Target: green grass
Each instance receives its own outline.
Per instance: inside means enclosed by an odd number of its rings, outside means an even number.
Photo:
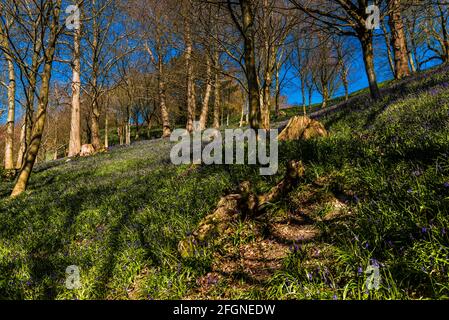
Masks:
[[[196,279],[211,270],[212,252],[206,251],[190,261],[182,260],[177,251],[177,243],[195,229],[201,219],[213,210],[219,198],[237,186],[241,180],[251,180],[259,190],[266,190],[282,176],[287,160],[301,159],[306,167],[306,182],[273,206],[274,214],[290,210],[300,210],[294,199],[304,185],[323,177],[330,180],[327,192],[345,196],[352,215],[338,224],[318,224],[322,232],[319,244],[325,246],[331,263],[307,263],[306,252],[314,248],[314,243],[303,245],[286,258],[281,269],[261,288],[240,291],[227,287],[226,282],[220,282],[214,290],[216,297],[233,289],[231,296],[237,298],[268,299],[441,299],[449,297],[449,136],[449,74],[446,67],[419,75],[387,93],[382,101],[375,103],[362,99],[354,101],[348,108],[330,115],[322,120],[331,133],[329,138],[304,142],[291,142],[280,145],[280,173],[274,177],[259,177],[257,168],[250,166],[203,166],[191,171],[188,166],[174,167],[169,160],[170,143],[165,141],[139,142],[127,148],[114,147],[109,153],[69,162],[59,161],[39,165],[32,177],[29,190],[24,196],[14,200],[7,199],[13,183],[0,182],[0,299],[182,299],[197,286]],[[380,290],[366,292],[366,275],[362,272],[373,262],[379,263],[382,280]],[[81,269],[81,289],[69,290],[65,287],[66,268],[72,264]],[[246,240],[237,232],[231,241],[239,243]],[[325,215],[326,206],[321,206],[316,215]]]

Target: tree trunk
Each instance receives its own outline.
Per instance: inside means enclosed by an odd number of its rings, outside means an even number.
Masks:
[[[244,51],[244,56],[249,95],[249,121],[250,127],[257,130],[260,126],[261,120],[261,107],[259,97],[259,92],[260,92],[257,73],[255,43],[255,32],[254,19],[251,6],[251,1],[247,0],[241,0],[240,3],[243,23]]]
[[[91,124],[92,140],[92,144],[96,151],[100,150],[101,148],[100,133],[100,127],[99,123],[100,113],[98,104],[98,100],[95,96],[92,103]]]
[[[126,136],[126,144],[127,146],[131,145],[131,128],[130,121],[129,118],[125,126]]]
[[[171,128],[169,118],[169,114],[166,105],[166,92],[164,76],[164,71],[162,58],[163,57],[159,56],[158,66],[159,70],[158,77],[159,86],[158,90],[159,96],[159,105],[160,109],[163,128],[163,138],[168,138],[171,134]]]
[[[109,126],[107,113],[106,112],[105,127],[105,133],[104,142],[104,146],[106,150],[109,149],[109,136],[108,134]]]
[[[275,115],[278,117],[280,113],[280,93],[281,95],[280,88],[280,83],[279,66],[278,68],[277,66],[275,75],[276,79],[275,96]]]
[[[74,31],[74,48],[73,57],[72,78],[73,76],[72,85],[72,98],[71,121],[71,125],[69,147],[69,152],[68,156],[71,157],[77,156],[81,150],[81,120],[80,109],[81,79],[80,75],[81,69],[81,55],[80,51],[81,31],[81,27]]]
[[[185,50],[185,58],[187,78],[187,92],[186,96],[187,114],[187,122],[186,127],[187,131],[192,132],[193,130],[193,123],[195,120],[195,107],[194,88],[193,73],[192,54],[193,46],[191,36],[191,28],[190,23],[187,18],[184,21],[184,33],[186,49]]]
[[[31,143],[27,151],[25,162],[20,172],[15,186],[11,195],[12,198],[20,195],[26,190],[32,170],[34,166],[39,150],[44,130],[48,103],[51,76],[56,44],[57,39],[59,35],[59,18],[60,14],[61,0],[58,0],[53,10],[53,16],[51,28],[51,33],[47,41],[48,47],[45,51],[45,62],[41,78],[41,85],[37,116],[36,120],[33,126]]]
[[[327,105],[329,98],[329,91],[327,85],[328,84],[324,84],[322,85],[323,89],[323,96],[322,107],[323,109],[327,107]]]
[[[207,125],[208,114],[209,110],[209,102],[211,94],[212,89],[212,85],[211,81],[212,73],[211,63],[209,58],[206,58],[207,71],[206,80],[206,87],[202,105],[202,109],[200,119],[200,130],[205,130]]]
[[[23,164],[23,161],[26,150],[26,116],[24,116],[23,121],[22,128],[21,126],[20,141],[20,145],[18,153],[18,157],[16,163],[16,167],[14,167],[18,170],[20,170]]]
[[[8,113],[6,129],[7,129],[6,135],[5,148],[5,170],[14,170],[14,158],[13,154],[14,140],[15,118],[15,104],[16,82],[15,77],[14,64],[12,58],[9,54],[5,54],[8,65],[9,76],[8,93]]]
[[[25,165],[26,157],[26,153],[31,143],[33,126],[34,116],[34,112],[36,89],[37,79],[39,71],[40,65],[40,53],[42,49],[42,40],[39,36],[35,40],[33,55],[31,65],[28,88],[26,91],[27,93],[27,102],[25,116],[25,135],[23,153],[21,156],[23,163],[19,164],[21,169]]]
[[[93,90],[92,95],[91,126],[92,140],[91,142],[95,150],[97,151],[101,149],[100,133],[100,127],[99,123],[100,113],[98,101],[99,97],[99,92],[98,81],[100,64],[98,55],[101,49],[101,28],[98,21],[99,17],[99,13],[95,11],[93,17],[92,31],[93,33],[92,48],[93,52],[92,61],[92,86]],[[95,7],[95,1],[92,1],[93,7]]]
[[[343,68],[342,73],[341,71],[341,76],[344,88],[345,94],[345,101],[346,103],[349,99],[349,82],[348,77],[349,69],[346,68],[346,66],[341,67]]]
[[[401,0],[389,0],[389,8],[390,12],[389,19],[389,24],[392,35],[391,41],[394,53],[395,67],[395,78],[399,80],[410,75],[410,71],[408,57],[408,53],[405,34],[401,11]]]
[[[302,102],[304,113],[305,116],[306,114],[306,102],[305,85],[305,81],[304,79],[300,79],[301,83],[301,88]]]
[[[308,89],[308,99],[309,109],[311,109],[312,105],[312,104],[313,88],[311,84]]]
[[[119,142],[120,146],[123,146],[124,142],[123,135],[123,127],[121,126],[117,128],[117,130],[119,138]]]
[[[389,36],[389,34],[386,27],[384,23],[382,23],[382,29],[384,36],[386,46],[387,50],[387,54],[389,65],[391,71],[394,76],[396,75],[395,68],[394,60],[392,55],[391,48],[391,40]]]
[[[219,61],[218,63],[218,59],[216,56],[216,68],[214,86],[214,107],[213,124],[213,128],[218,129],[220,128],[220,123],[221,103],[221,96],[220,79],[220,75],[218,67]]]
[[[417,71],[417,69],[413,55],[411,51],[409,51],[409,56],[408,54],[409,60],[409,62],[411,67],[411,71],[414,73],[418,72]]]
[[[241,114],[240,123],[239,121],[239,126],[240,128],[243,127],[244,123],[245,113],[245,107],[246,101],[245,104],[242,105]]]
[[[367,32],[364,32],[359,38],[362,46],[364,63],[369,85],[371,96],[373,100],[379,100],[381,97],[380,91],[378,86],[377,79],[374,66],[374,58],[373,39],[373,35],[371,31]]]
[[[413,32],[414,32],[415,28],[415,21],[408,21],[406,20],[407,23],[405,24],[407,32],[406,33],[406,41],[408,45],[407,45],[409,49],[409,62],[413,73],[415,73],[420,70],[420,66],[418,61],[417,60],[417,54],[416,43]]]
[[[271,74],[270,72],[266,72],[265,79],[265,85],[261,93],[262,95],[261,108],[262,128],[266,130],[270,130],[270,124],[271,102],[271,90],[270,90],[272,83],[272,79]]]

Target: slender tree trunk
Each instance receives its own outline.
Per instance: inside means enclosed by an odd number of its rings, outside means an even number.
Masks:
[[[323,90],[323,96],[322,107],[323,109],[327,107],[327,105],[329,98],[329,91],[327,85],[328,84],[322,84]]]
[[[364,32],[359,38],[361,42],[363,53],[363,57],[370,90],[371,96],[375,100],[379,100],[381,97],[380,91],[378,86],[377,79],[374,66],[374,56],[373,39],[373,35],[371,31],[369,32]]]
[[[190,23],[187,18],[184,21],[184,31],[185,43],[186,47],[185,54],[185,58],[187,78],[187,92],[186,96],[187,114],[187,122],[186,127],[187,131],[192,132],[193,130],[193,123],[195,120],[195,99],[193,75],[193,71],[192,56],[193,46],[191,36],[191,28]]]
[[[124,142],[123,135],[123,127],[121,126],[117,128],[117,130],[119,138],[119,142],[120,146],[123,146]]]
[[[411,21],[411,22],[406,20],[407,23],[405,24],[406,28],[406,38],[407,46],[409,50],[409,62],[413,73],[415,73],[420,70],[419,69],[419,62],[416,60],[417,56],[416,44],[413,32],[414,32],[415,28],[415,21]]]
[[[15,114],[15,110],[16,81],[14,65],[13,58],[11,55],[9,41],[6,32],[0,26],[0,44],[2,45],[3,49],[4,56],[7,63],[8,69],[8,84],[7,91],[8,107],[8,111],[6,127],[5,149],[4,160],[4,164],[5,170],[14,170],[14,144]]]
[[[92,144],[95,150],[97,151],[101,149],[100,132],[100,126],[99,124],[100,114],[97,97],[94,97],[93,100],[92,104],[91,123],[92,140]]]
[[[392,43],[388,32],[386,27],[384,23],[382,23],[382,29],[384,36],[386,46],[387,50],[387,55],[390,68],[391,71],[393,75],[396,75],[394,61],[391,48],[391,43]]]
[[[265,85],[261,93],[262,94],[261,107],[262,105],[261,110],[262,126],[265,130],[269,130],[270,128],[270,124],[271,102],[271,93],[272,77],[270,72],[266,72],[265,79]]]
[[[55,134],[54,143],[55,149],[53,157],[53,160],[57,160],[58,158],[58,151],[59,151],[57,143],[58,143],[58,133],[57,126],[55,126]]]
[[[220,128],[220,123],[221,103],[221,94],[220,79],[220,75],[218,67],[218,62],[219,64],[217,57],[216,58],[216,68],[214,86],[214,107],[213,124],[213,128],[218,129]]]
[[[130,122],[131,122],[129,118],[128,119],[128,120],[125,126],[126,136],[126,145],[131,145],[131,127]]]
[[[93,91],[91,119],[92,144],[95,150],[97,151],[101,149],[100,130],[100,126],[99,121],[100,117],[99,102],[98,104],[99,94],[98,80],[99,74],[99,59],[98,54],[100,50],[101,44],[101,32],[99,22],[98,24],[99,12],[93,12],[94,19],[93,17],[92,33],[93,32],[92,48],[93,52],[92,59],[92,82]],[[95,7],[96,0],[92,0],[93,7]]]
[[[23,161],[26,150],[26,116],[24,116],[23,121],[21,128],[20,139],[20,145],[18,153],[18,157],[16,163],[16,167],[14,167],[18,170],[20,170],[23,164]]]
[[[279,67],[276,67],[275,79],[276,83],[275,90],[275,115],[278,117],[280,113],[280,93],[281,95],[280,88],[280,82]]]
[[[200,130],[202,130],[206,129],[208,116],[209,108],[209,102],[211,94],[212,88],[212,72],[211,63],[209,58],[206,58],[206,65],[207,69],[206,80],[206,87],[202,105],[202,109],[200,119]]]
[[[408,56],[411,69],[412,72],[415,73],[417,72],[417,68],[415,62],[414,57],[411,51],[410,50]]]
[[[241,116],[239,124],[240,129],[242,126],[243,128],[244,123],[245,111],[244,113],[245,109],[245,104],[243,104],[241,110]]]
[[[34,111],[35,99],[36,91],[37,77],[39,70],[39,52],[42,47],[41,42],[42,41],[38,40],[39,44],[35,48],[35,53],[33,54],[31,71],[30,73],[29,86],[27,92],[27,96],[28,96],[25,114],[25,137],[24,142],[25,142],[23,150],[21,167],[25,165],[26,157],[26,153],[31,143],[33,126],[34,124]]]
[[[164,71],[162,58],[163,57],[159,56],[158,67],[158,78],[159,86],[158,84],[159,102],[159,106],[161,114],[162,123],[163,129],[163,138],[169,137],[171,134],[171,128],[169,118],[169,114],[166,105],[166,92],[164,76]]]
[[[346,103],[349,99],[349,83],[348,76],[349,70],[344,64],[342,67],[341,76],[344,88],[345,94],[345,101]]]
[[[81,31],[81,27],[80,27],[74,31],[74,50],[73,55],[72,78],[73,76],[72,85],[72,98],[71,121],[71,125],[69,147],[69,152],[68,156],[71,157],[77,156],[81,150],[81,119],[80,110],[81,106],[80,102],[81,86],[81,78],[80,74],[81,70],[81,55],[80,51]]]
[[[12,58],[9,54],[5,54],[8,66],[9,75],[8,94],[8,113],[6,129],[7,129],[6,135],[5,148],[5,170],[14,170],[14,157],[13,153],[14,141],[15,117],[15,103],[16,85],[14,65]]]
[[[248,86],[249,96],[249,121],[250,127],[257,130],[260,126],[261,120],[261,106],[259,96],[260,91],[259,86],[257,72],[256,60],[254,18],[251,7],[252,5],[251,1],[247,0],[241,0],[240,3],[242,14],[243,26],[244,34],[242,35],[244,38],[244,56]]]
[[[311,84],[308,89],[308,97],[309,109],[311,109],[312,105],[312,104],[313,88]]]
[[[304,111],[305,114],[306,112],[305,113],[306,102],[305,85],[305,83],[304,79],[301,79],[301,87],[302,103]]]
[[[108,135],[109,128],[108,117],[106,112],[105,125],[105,133],[104,142],[104,146],[106,150],[109,149],[109,133]]]
[[[402,79],[410,75],[410,70],[409,66],[407,45],[401,11],[401,0],[389,0],[389,8],[390,12],[389,21],[390,28],[392,35],[391,41],[394,53],[395,67],[395,79]]]
[[[27,151],[25,162],[22,168],[12,193],[10,197],[15,197],[20,195],[26,190],[32,170],[34,166],[40,147],[45,125],[49,96],[50,82],[51,78],[53,61],[55,52],[56,43],[59,33],[59,19],[61,4],[61,0],[58,0],[53,10],[53,21],[51,27],[51,33],[48,40],[47,39],[48,47],[45,53],[45,62],[42,74],[38,108],[37,117],[33,126],[31,143]]]

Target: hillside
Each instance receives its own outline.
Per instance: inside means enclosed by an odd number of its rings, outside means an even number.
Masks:
[[[449,68],[445,65],[383,88],[383,99],[375,104],[363,92],[338,108],[319,117],[331,134],[328,138],[280,144],[280,171],[276,177],[261,177],[254,166],[173,166],[170,161],[170,142],[162,140],[143,141],[126,148],[113,148],[109,153],[70,161],[63,160],[38,166],[26,194],[14,200],[7,199],[13,184],[0,183],[0,208],[2,223],[0,227],[0,298],[17,299],[166,299],[202,298],[289,299],[420,299],[449,297],[449,129]],[[284,175],[287,161],[295,159],[303,162],[307,173],[298,187],[277,202],[271,204],[263,218],[236,223],[232,235],[220,247],[210,246],[190,259],[182,259],[177,249],[178,243],[197,227],[202,218],[214,210],[220,197],[232,191],[244,180],[250,180],[256,192],[266,192]],[[70,290],[65,288],[66,268],[72,265],[80,267],[82,289]],[[380,290],[366,291],[366,270],[369,265],[379,266],[381,278]]]

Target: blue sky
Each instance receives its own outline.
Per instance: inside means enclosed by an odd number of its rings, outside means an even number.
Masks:
[[[391,71],[388,60],[385,41],[382,35],[377,34],[374,41],[375,53],[375,66],[377,78],[379,83],[392,79],[394,76]],[[360,45],[354,37],[357,49],[354,56],[355,58],[351,66],[350,79],[350,93],[363,89],[368,87],[368,82],[363,61],[362,53]],[[293,79],[283,90],[283,95],[287,96],[289,105],[302,105],[302,97],[300,89],[300,84],[297,79]],[[322,103],[322,96],[318,93],[315,92],[312,99],[313,103]],[[438,64],[438,61],[433,60],[422,67],[424,69],[429,68]],[[340,89],[335,93],[334,97],[336,97],[344,95],[344,89],[340,85]],[[290,78],[294,78],[293,74],[287,76]]]

